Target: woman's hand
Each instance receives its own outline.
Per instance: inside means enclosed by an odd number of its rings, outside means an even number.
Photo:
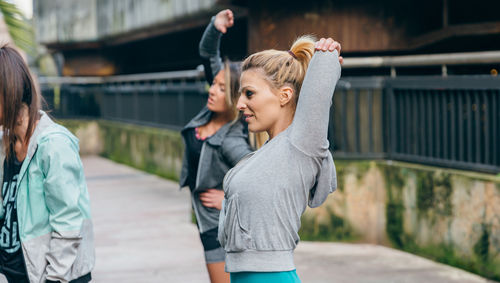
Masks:
[[[215,189],[208,189],[208,190],[202,193],[200,193],[199,197],[203,205],[206,207],[217,208],[215,209],[221,210],[222,208],[222,202],[224,198],[224,191]]]
[[[217,30],[224,34],[226,33],[228,28],[232,27],[234,24],[234,16],[232,11],[228,9],[219,12],[216,16],[214,21],[214,25]]]
[[[326,38],[321,38],[320,40],[315,43],[315,50],[318,51],[328,51],[332,52],[337,49],[339,56],[339,61],[342,65],[343,61],[343,57],[341,56],[340,55],[341,51],[341,47],[340,43],[330,38],[324,39]]]

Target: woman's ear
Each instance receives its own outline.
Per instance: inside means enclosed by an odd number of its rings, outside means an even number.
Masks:
[[[294,91],[290,86],[284,86],[279,89],[279,94],[280,104],[282,107],[288,104],[293,99]]]

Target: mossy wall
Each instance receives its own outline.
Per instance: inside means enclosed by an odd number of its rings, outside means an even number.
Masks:
[[[445,169],[399,162],[377,161],[336,161],[339,187],[335,193],[329,196],[325,204],[318,208],[307,210],[303,217],[303,239],[360,241],[390,246],[462,268],[492,279],[500,280],[500,177],[492,175]]]
[[[80,140],[80,148],[81,154],[97,154],[117,162],[125,164],[172,180],[178,181],[182,163],[182,157],[184,153],[184,146],[179,132],[166,129],[155,128],[101,120],[95,121],[69,120],[59,121],[77,136]]]
[[[500,176],[491,175],[390,161],[337,161],[338,188],[320,208],[307,209],[303,217],[300,233],[302,240],[366,242],[391,246],[471,271],[492,279],[500,280]],[[174,131],[105,121],[65,121],[61,122],[79,137],[82,154],[97,154],[127,165],[178,181],[183,153],[183,145],[180,134]]]

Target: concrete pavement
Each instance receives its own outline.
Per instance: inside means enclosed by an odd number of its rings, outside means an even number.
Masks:
[[[180,282],[205,283],[209,282],[204,262],[203,254],[196,227],[191,223],[189,191],[178,191],[178,184],[110,161],[99,157],[85,157],[83,160],[90,193],[95,232],[97,262],[93,274],[94,282],[120,282],[124,283],[141,282]],[[295,257],[298,273],[303,283],[342,282],[471,282],[491,282],[473,274],[399,251],[380,246],[359,244],[301,242],[296,251]]]
[[[176,183],[97,157],[89,157],[83,159],[90,193],[94,220],[96,247],[96,267],[93,273],[94,282],[208,282],[201,245],[196,227],[190,222],[190,203],[188,191],[179,191]]]

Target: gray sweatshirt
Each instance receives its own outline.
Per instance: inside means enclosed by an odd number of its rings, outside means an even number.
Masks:
[[[292,124],[285,130],[269,141],[257,151],[246,156],[226,174],[223,185],[225,198],[219,220],[219,240],[227,253],[225,268],[227,272],[240,272],[249,271],[258,272],[294,270],[293,252],[299,240],[298,232],[301,223],[300,219],[308,203],[312,208],[321,205],[329,194],[336,189],[336,173],[327,138],[329,111],[335,87],[341,72],[337,51],[332,52],[316,52],[311,61],[301,90],[295,115]]]

